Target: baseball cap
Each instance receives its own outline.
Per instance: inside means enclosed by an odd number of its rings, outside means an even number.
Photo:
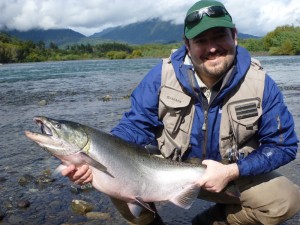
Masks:
[[[187,12],[184,25],[184,32],[187,39],[191,39],[195,37],[201,33],[211,28],[220,27],[235,28],[235,24],[233,23],[230,15],[222,3],[214,0],[202,0],[195,3]]]

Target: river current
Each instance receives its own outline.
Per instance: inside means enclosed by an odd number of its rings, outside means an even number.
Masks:
[[[82,190],[74,186],[67,178],[57,177],[50,183],[36,182],[36,179],[49,171],[53,171],[59,164],[58,160],[51,156],[34,143],[25,137],[24,130],[38,131],[31,118],[36,115],[42,115],[58,119],[72,120],[107,131],[117,124],[123,113],[130,107],[129,94],[143,77],[161,59],[135,59],[133,60],[99,60],[11,64],[0,65],[0,224],[93,224],[93,221],[73,212],[70,205],[73,199],[81,199],[89,202],[94,206],[93,211],[109,213],[110,219],[98,221],[97,224],[126,224],[105,195],[94,190]],[[295,120],[295,129],[298,135],[300,134],[300,56],[266,57],[257,57],[261,62],[264,68],[277,83],[284,94],[285,101]],[[169,203],[161,203],[157,204],[160,214],[167,224],[189,224],[192,217],[211,203],[198,200],[190,210],[183,210]],[[289,178],[299,185],[300,181],[299,176],[300,163],[299,154],[295,161],[281,169]],[[299,212],[294,218],[284,224],[292,224],[300,224],[300,217]],[[18,207],[18,202],[24,200],[31,202],[29,207]],[[20,181],[25,178],[27,179],[25,183]]]

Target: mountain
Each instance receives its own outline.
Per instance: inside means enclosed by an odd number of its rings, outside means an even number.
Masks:
[[[123,26],[113,27],[103,30],[102,32],[96,33],[91,36],[87,37],[80,33],[69,29],[56,29],[44,30],[40,29],[25,31],[21,31],[13,30],[5,32],[22,40],[30,40],[36,42],[43,41],[47,45],[52,42],[59,46],[63,46],[75,44],[92,44],[90,45],[101,44],[104,42],[113,42],[113,41],[131,44],[138,44],[159,43],[163,44],[181,42],[183,39],[183,24],[175,24],[170,21],[162,21],[159,19],[152,19]],[[247,34],[243,34],[239,33],[239,38],[243,39],[252,38],[260,38]]]
[[[34,42],[37,42],[42,41],[47,45],[52,42],[58,45],[60,45],[68,43],[72,43],[76,42],[85,37],[84,35],[78,32],[74,31],[70,29],[51,29],[47,30],[37,29],[33,29],[35,30],[23,31],[19,31],[15,30],[5,31],[7,33],[12,36],[14,36],[22,40],[30,40]]]
[[[162,21],[158,19],[151,19],[153,20],[148,20],[141,22],[136,23],[125,26],[119,26],[114,28],[110,28],[94,34],[89,37],[96,38],[100,38],[111,39],[117,41],[124,42],[132,44],[160,43],[168,43],[179,42],[183,40],[183,24],[178,24],[180,25],[175,24],[170,21]],[[238,37],[242,39],[253,38],[259,38],[259,37],[247,34],[238,33]]]
[[[131,24],[124,26],[120,26],[113,28],[106,29],[99,33],[96,33],[89,37],[95,38],[96,37],[100,38],[111,39],[117,41],[125,42],[131,44],[135,44],[158,43],[167,43],[180,42],[182,39],[183,25],[177,25],[170,22],[172,21],[162,21],[158,19],[151,19],[153,20],[148,20]]]

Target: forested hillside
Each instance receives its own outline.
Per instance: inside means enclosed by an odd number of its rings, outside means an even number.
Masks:
[[[267,35],[260,39],[252,39],[240,40],[240,44],[245,47],[252,52],[266,52],[271,55],[300,55],[300,27],[291,26],[282,26],[278,27],[273,31],[268,33]]]
[[[32,62],[43,61],[71,60],[84,59],[97,59],[101,58],[118,59],[145,57],[167,57],[170,53],[171,49],[177,48],[183,43],[164,44],[130,45],[122,43],[113,42],[93,45],[89,44],[83,44],[67,45],[63,48],[59,48],[56,44],[51,42],[48,46],[42,41],[37,42],[29,41],[21,41],[16,38],[5,33],[0,33],[0,63]],[[243,39],[239,40],[240,45],[246,47],[249,51],[271,55],[300,55],[300,27],[290,26],[282,26],[277,28],[263,37],[258,39]]]

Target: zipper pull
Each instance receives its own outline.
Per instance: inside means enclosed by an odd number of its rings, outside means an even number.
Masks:
[[[207,124],[207,110],[205,110],[204,113],[204,122],[202,126],[202,130],[205,131],[206,131],[207,127],[206,122]]]

